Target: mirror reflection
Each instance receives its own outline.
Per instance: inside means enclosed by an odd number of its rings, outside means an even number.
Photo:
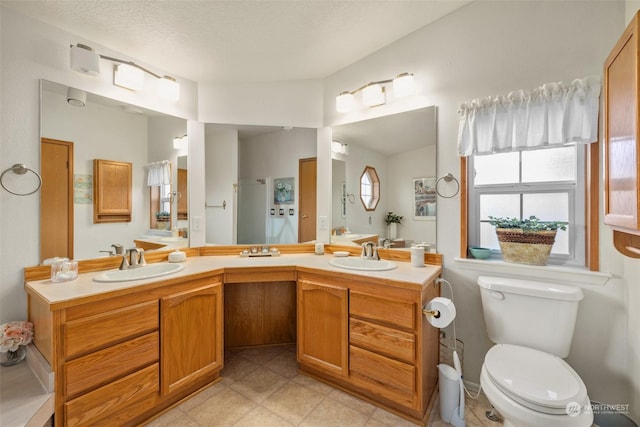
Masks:
[[[206,124],[205,129],[205,179],[207,244],[285,244],[311,241],[315,239],[316,225],[316,129],[287,127],[220,124]]]
[[[48,81],[43,80],[41,86],[41,170],[43,174],[43,187],[41,193],[40,261],[57,256],[79,259],[113,255],[117,244],[127,248],[137,246],[146,250],[188,246],[186,178],[179,181],[180,174],[186,174],[186,147],[174,147],[174,138],[185,136],[187,126],[186,120],[123,103]],[[108,172],[94,190],[94,159],[131,165],[130,180],[119,179],[117,186],[110,182]],[[95,191],[99,191],[100,199],[107,207],[102,209],[103,217],[115,212],[114,217],[124,220],[95,223],[94,218]],[[160,173],[159,181],[149,182],[151,170]],[[116,206],[107,206],[111,196],[120,203]],[[154,170],[155,165],[165,164]],[[123,196],[129,190],[130,197]]]
[[[434,183],[436,176],[436,106],[420,109],[332,127],[332,244],[359,244],[369,241],[397,248],[409,247],[413,244],[429,244],[434,251],[436,244],[436,226],[435,205],[431,206],[431,194],[425,195],[423,191],[432,192],[432,188],[423,189],[419,195],[416,191],[416,183]],[[379,189],[379,198],[377,206],[361,202],[363,172],[375,168]],[[430,203],[430,210],[424,210],[424,201],[427,197]]]

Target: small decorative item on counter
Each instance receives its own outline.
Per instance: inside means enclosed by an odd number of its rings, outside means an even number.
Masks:
[[[318,255],[323,255],[324,253],[324,244],[321,242],[316,242],[315,245],[315,254]]]
[[[172,263],[185,262],[187,259],[186,253],[179,250],[175,250],[168,255],[168,261]]]
[[[26,355],[26,346],[32,341],[33,335],[33,323],[25,321],[12,321],[0,325],[0,352],[6,353],[3,359],[0,363],[1,366],[9,366],[14,365],[22,361]]]
[[[77,278],[78,274],[78,265],[77,261],[65,259],[57,261],[51,263],[51,282],[64,282],[73,280]]]

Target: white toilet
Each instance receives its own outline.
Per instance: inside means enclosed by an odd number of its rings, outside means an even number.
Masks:
[[[479,276],[478,281],[488,336],[496,344],[486,354],[482,368],[480,381],[482,389],[492,405],[504,417],[504,427],[587,427],[592,425],[593,418],[585,385],[579,376],[563,359],[569,354],[579,302],[584,297],[580,288],[525,280],[485,276]]]

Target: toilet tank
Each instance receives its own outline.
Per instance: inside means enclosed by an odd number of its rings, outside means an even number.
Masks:
[[[568,356],[572,340],[579,302],[584,297],[581,288],[534,281],[488,276],[480,276],[478,279],[485,322],[489,338],[496,344],[514,344],[528,347],[551,353],[563,358]]]

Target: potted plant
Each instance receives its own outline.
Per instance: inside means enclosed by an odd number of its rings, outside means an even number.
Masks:
[[[156,212],[155,215],[157,223],[157,228],[163,230],[169,230],[170,226],[170,213],[166,211],[162,211],[160,212]]]
[[[489,216],[489,223],[496,227],[496,232],[503,257],[506,262],[510,262],[537,265],[546,265],[547,260],[555,240],[557,230],[566,230],[567,222],[557,221],[542,221],[534,216],[523,219],[499,217]]]
[[[386,213],[385,222],[388,228],[388,237],[391,241],[397,238],[397,225],[402,223],[403,217],[394,213],[390,211]]]

